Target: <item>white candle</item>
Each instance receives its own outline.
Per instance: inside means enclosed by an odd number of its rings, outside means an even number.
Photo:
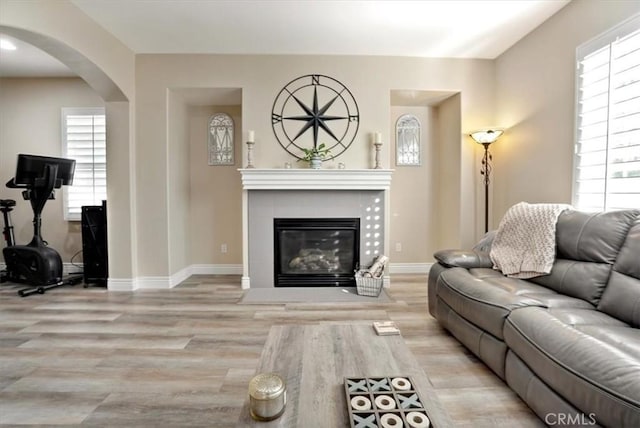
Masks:
[[[255,131],[251,130],[248,131],[248,136],[247,141],[250,142],[254,142],[255,138]]]
[[[380,132],[376,132],[375,135],[374,143],[382,143],[382,134]]]

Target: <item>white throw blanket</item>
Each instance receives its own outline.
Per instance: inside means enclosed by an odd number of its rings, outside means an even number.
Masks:
[[[490,255],[495,269],[499,269],[504,274],[510,277],[521,278],[530,278],[550,273],[555,259],[555,241],[556,225],[558,217],[564,210],[572,208],[565,204],[529,204],[523,201],[511,207],[501,221],[491,248]]]

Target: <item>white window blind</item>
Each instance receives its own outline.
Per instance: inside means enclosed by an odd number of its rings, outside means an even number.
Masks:
[[[604,35],[578,48],[577,123],[574,180],[574,206],[579,209],[593,211],[640,208],[640,17],[636,17]]]
[[[81,207],[85,205],[100,205],[102,200],[106,200],[106,127],[105,108],[63,108],[62,113],[63,147],[63,156],[76,160],[75,174],[72,186],[66,186],[65,190],[64,207],[65,220],[81,220]]]

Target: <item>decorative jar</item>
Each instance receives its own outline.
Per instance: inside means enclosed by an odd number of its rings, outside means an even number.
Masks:
[[[272,373],[263,373],[255,376],[249,383],[250,411],[252,418],[259,421],[267,421],[275,419],[282,415],[285,409],[286,401],[286,386],[284,381],[278,374]]]

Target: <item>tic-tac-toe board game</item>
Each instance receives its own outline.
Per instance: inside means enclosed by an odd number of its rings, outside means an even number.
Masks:
[[[344,383],[351,428],[425,428],[432,427],[422,401],[414,387],[412,379],[407,376],[394,376],[396,377],[346,378]]]

